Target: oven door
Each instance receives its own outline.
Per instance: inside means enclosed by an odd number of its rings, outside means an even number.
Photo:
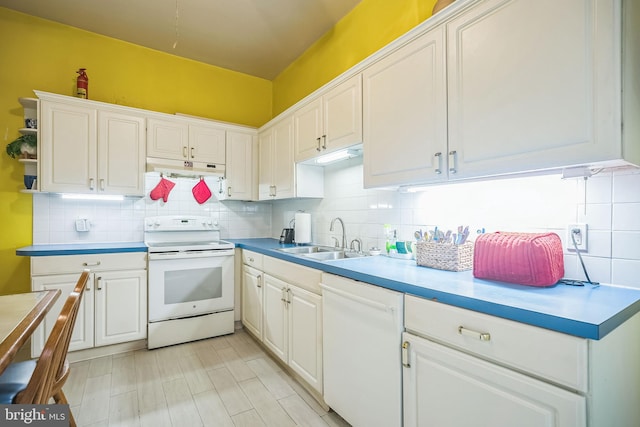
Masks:
[[[226,251],[213,251],[191,255],[187,253],[155,253],[149,255],[149,290],[148,294],[149,304],[148,310],[149,322],[153,322],[171,319],[187,317],[234,309],[234,250]]]

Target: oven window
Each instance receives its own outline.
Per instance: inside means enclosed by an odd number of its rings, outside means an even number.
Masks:
[[[164,304],[175,304],[220,298],[222,297],[222,267],[206,268],[167,271],[165,272],[164,289]]]

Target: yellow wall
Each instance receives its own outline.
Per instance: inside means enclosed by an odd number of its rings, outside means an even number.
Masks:
[[[31,16],[0,8],[0,294],[29,290],[29,260],[15,255],[15,248],[32,244],[32,196],[17,192],[23,185],[23,169],[20,163],[5,154],[5,145],[19,136],[18,129],[23,126],[23,112],[17,97],[33,97],[33,89],[73,96],[77,68],[87,68],[90,99],[169,113],[179,112],[258,127],[272,118],[271,103],[272,82],[266,80],[170,55]]]
[[[29,263],[27,259],[15,256],[15,248],[31,244],[32,204],[31,196],[17,192],[22,186],[23,167],[4,153],[4,145],[19,136],[17,129],[22,127],[22,110],[17,100],[20,96],[33,96],[33,88],[72,96],[75,86],[75,71],[81,67],[87,68],[90,99],[169,113],[179,112],[247,125],[259,126],[429,17],[435,0],[363,0],[360,4],[295,61],[272,82],[170,55],[49,21],[19,13],[0,7],[0,134],[0,239],[0,294],[29,290]]]
[[[274,116],[280,113],[315,90],[319,88],[431,16],[431,12],[436,0],[363,0],[360,4],[280,74],[273,82],[273,104]]]

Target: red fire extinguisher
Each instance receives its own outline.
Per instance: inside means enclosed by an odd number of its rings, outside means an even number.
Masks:
[[[77,81],[77,85],[76,96],[80,98],[88,99],[88,77],[85,72],[86,68],[80,68],[76,73],[78,74]]]

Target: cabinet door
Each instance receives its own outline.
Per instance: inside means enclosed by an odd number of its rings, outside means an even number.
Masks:
[[[144,196],[144,176],[146,160],[146,137],[145,118],[111,111],[98,110],[98,192],[102,194],[117,194],[137,196]]]
[[[273,198],[273,130],[269,129],[259,133],[259,181],[258,196],[259,200],[267,200]]]
[[[43,100],[41,104],[41,128],[40,132],[41,174],[39,178],[42,192],[54,192],[95,193],[97,188],[97,171],[96,110],[77,106]]]
[[[295,168],[293,138],[293,118],[290,117],[275,125],[273,129],[273,180],[275,199],[290,198],[295,197]]]
[[[147,278],[146,271],[125,271],[123,272],[105,272],[95,273],[95,345],[100,346],[113,344],[147,338]]]
[[[614,36],[614,1],[576,0],[557,1],[547,0],[532,2],[512,0],[489,0],[478,3],[447,23],[448,54],[449,150],[457,154],[450,156],[450,179],[541,169],[581,164],[620,157],[620,133],[619,126],[620,90],[616,83],[619,70],[619,46]]]
[[[257,338],[262,340],[262,300],[263,296],[262,289],[262,272],[243,264],[242,289],[242,324]]]
[[[363,72],[363,147],[364,187],[372,187],[441,181],[446,179],[445,166],[447,142],[445,59],[443,28],[439,26],[372,65]]]
[[[227,131],[226,140],[226,161],[227,195],[230,200],[254,200],[255,193],[254,172],[256,165],[254,166],[255,134],[236,131]]]
[[[322,300],[320,296],[295,286],[289,285],[289,299],[290,303],[288,307],[289,315],[289,366],[296,372],[309,384],[321,394],[323,390],[322,361]]]
[[[403,341],[408,348],[408,358],[404,359],[403,381],[404,423],[406,427],[431,426],[464,427],[474,425],[501,427],[521,426],[526,427],[586,427],[586,398],[579,395],[463,353],[404,332]]]
[[[32,287],[33,291],[44,290],[61,289],[61,295],[33,334],[31,341],[31,357],[39,357],[43,349],[50,332],[53,327],[66,300],[75,287],[79,278],[79,274],[70,274],[68,275],[36,276],[32,278]],[[94,343],[94,304],[93,293],[94,275],[91,274],[79,309],[69,347],[69,351],[84,349],[93,347]]]
[[[334,88],[323,96],[323,125],[324,131],[322,143],[323,154],[360,143],[362,142],[362,76],[358,74]]]
[[[326,135],[323,130],[322,107],[322,103],[320,97],[304,106],[293,114],[295,134],[294,138],[295,142],[295,161],[299,162],[307,160],[317,156],[321,153],[323,144],[326,144]]]
[[[288,338],[287,327],[288,323],[287,296],[287,292],[288,284],[265,273],[263,283],[263,343],[287,364],[288,358]]]
[[[216,164],[225,164],[225,153],[226,147],[225,130],[211,126],[197,125],[189,125],[189,151],[188,156],[190,161],[197,161]]]
[[[187,124],[183,122],[164,120],[153,118],[147,120],[147,155],[151,157],[180,160],[188,160],[189,142],[189,128]]]

